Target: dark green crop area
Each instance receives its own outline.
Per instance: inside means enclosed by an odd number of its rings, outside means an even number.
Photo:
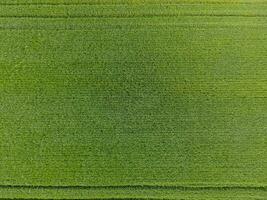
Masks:
[[[0,199],[183,199],[262,200],[267,198],[267,1],[261,0],[164,0],[0,0]]]

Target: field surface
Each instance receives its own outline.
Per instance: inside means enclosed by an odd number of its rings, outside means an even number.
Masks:
[[[260,200],[267,199],[267,1],[261,0],[110,0],[0,0],[0,199],[187,199]]]

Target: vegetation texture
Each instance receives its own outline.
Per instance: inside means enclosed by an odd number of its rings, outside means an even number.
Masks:
[[[267,199],[267,1],[261,0],[104,0],[0,0],[0,199],[191,199]]]

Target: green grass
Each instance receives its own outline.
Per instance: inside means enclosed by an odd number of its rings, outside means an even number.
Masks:
[[[46,0],[38,1],[15,0],[0,0],[0,198],[78,199],[107,198],[214,199],[264,199],[267,195],[267,144],[267,17],[267,1],[229,1],[199,0],[181,1],[137,0],[117,1],[95,0],[91,1],[79,0]]]

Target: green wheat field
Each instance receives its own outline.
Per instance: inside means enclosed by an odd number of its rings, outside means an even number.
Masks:
[[[0,0],[0,199],[121,199],[240,200],[267,200],[267,1],[261,0]]]

